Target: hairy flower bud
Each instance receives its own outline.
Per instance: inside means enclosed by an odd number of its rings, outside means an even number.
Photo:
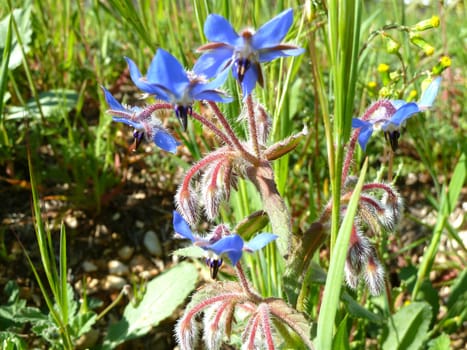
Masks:
[[[381,264],[375,256],[370,256],[364,272],[364,276],[366,284],[372,295],[376,296],[380,295],[383,291],[385,282],[384,281],[384,270]]]
[[[262,105],[258,103],[255,107],[256,124],[258,140],[260,144],[265,145],[269,136],[270,131],[272,127],[272,122],[271,118]]]
[[[178,321],[175,328],[175,334],[176,338],[181,350],[190,350],[195,348],[197,343],[199,339],[197,323],[194,318],[187,319],[186,317],[181,317]]]
[[[197,223],[199,219],[198,202],[196,192],[191,188],[184,188],[183,185],[179,187],[175,196],[175,204],[177,209],[188,223],[193,226]]]

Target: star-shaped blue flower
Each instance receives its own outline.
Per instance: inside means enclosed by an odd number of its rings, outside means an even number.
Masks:
[[[181,122],[184,129],[186,129],[187,123],[187,116],[192,114],[192,106],[195,100],[207,100],[217,102],[231,102],[232,98],[227,96],[223,91],[216,89],[225,82],[225,77],[221,76],[211,81],[206,80],[203,74],[199,74],[195,68],[192,72],[185,70],[177,59],[169,53],[162,49],[158,49],[147,71],[147,75],[143,77],[140,71],[134,62],[130,59],[126,58],[129,68],[131,78],[137,87],[144,92],[154,95],[160,99],[170,103],[174,106],[175,112],[177,117]]]
[[[144,137],[154,142],[159,147],[164,150],[172,153],[176,152],[177,147],[180,143],[163,127],[160,121],[152,116],[152,110],[137,107],[133,107],[129,109],[122,106],[111,94],[108,90],[102,87],[105,97],[105,99],[110,109],[107,112],[112,115],[112,120],[116,122],[121,122],[135,128],[134,137],[135,137],[136,147],[138,146]]]
[[[237,234],[232,234],[223,224],[216,227],[211,235],[205,237],[201,237],[193,234],[188,224],[185,220],[178,212],[174,211],[173,216],[173,224],[175,232],[185,238],[191,240],[194,245],[198,246],[207,251],[213,252],[219,257],[226,255],[228,256],[234,266],[239,261],[244,251],[249,252],[253,252],[261,249],[269,243],[277,238],[279,236],[268,233],[261,233],[257,235],[251,240],[249,242],[245,243],[241,236]]]
[[[415,114],[430,109],[438,93],[441,82],[441,77],[436,77],[429,85],[422,95],[418,102],[407,102],[403,100],[384,100],[376,102],[378,109],[366,120],[354,118],[352,121],[352,128],[360,128],[360,133],[358,139],[360,146],[364,151],[373,131],[377,128],[381,128],[389,140],[393,151],[397,148],[400,131],[406,120]]]
[[[204,27],[204,32],[207,38],[211,42],[197,49],[201,52],[207,51],[196,62],[194,69],[208,77],[212,77],[226,70],[231,67],[234,78],[240,81],[245,98],[251,93],[257,82],[263,87],[264,81],[260,63],[267,62],[279,57],[300,55],[304,50],[294,45],[281,43],[293,23],[293,9],[288,9],[263,25],[255,32],[251,29],[246,29],[238,34],[224,17],[214,14],[208,15]]]

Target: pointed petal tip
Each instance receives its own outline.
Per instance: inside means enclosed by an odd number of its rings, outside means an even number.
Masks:
[[[174,231],[185,238],[190,239],[193,243],[195,240],[195,238],[188,224],[184,218],[177,211],[173,211],[173,221]]]
[[[269,233],[261,233],[257,235],[246,244],[246,249],[251,252],[253,252],[261,249],[268,244],[278,238],[278,235],[273,234]]]

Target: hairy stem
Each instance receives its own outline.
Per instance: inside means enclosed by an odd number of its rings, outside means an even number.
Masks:
[[[250,163],[255,165],[259,163],[259,158],[247,151],[241,143],[239,139],[234,132],[228,121],[220,110],[215,102],[209,101],[209,104],[212,110],[223,127],[228,136],[232,142],[235,148],[242,153],[242,154]]]

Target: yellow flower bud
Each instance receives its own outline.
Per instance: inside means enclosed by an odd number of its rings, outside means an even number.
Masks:
[[[434,28],[439,27],[440,23],[440,20],[438,16],[433,16],[429,19],[428,19],[421,21],[414,25],[411,29],[415,31],[423,31]]]
[[[451,58],[448,56],[442,56],[440,59],[440,63],[443,68],[447,68],[451,66]]]
[[[409,95],[407,99],[408,102],[415,101],[417,98],[418,94],[417,90],[414,89],[409,92]]]
[[[428,42],[419,35],[415,33],[410,33],[409,36],[410,41],[415,45],[422,49],[427,56],[429,56],[433,55],[434,51],[434,47],[429,44],[428,43]]]
[[[368,82],[367,86],[370,90],[374,90],[377,86],[377,83],[375,81],[372,81]]]
[[[442,56],[436,66],[433,67],[432,72],[434,75],[438,75],[447,68],[451,66],[451,58],[448,56]]]
[[[386,63],[381,63],[380,65],[379,63],[377,70],[379,71],[377,72],[383,73],[388,72],[390,68],[389,65],[385,64]]]
[[[428,56],[429,56],[433,55],[434,51],[435,50],[433,46],[429,45],[428,45],[424,47],[424,53]]]

